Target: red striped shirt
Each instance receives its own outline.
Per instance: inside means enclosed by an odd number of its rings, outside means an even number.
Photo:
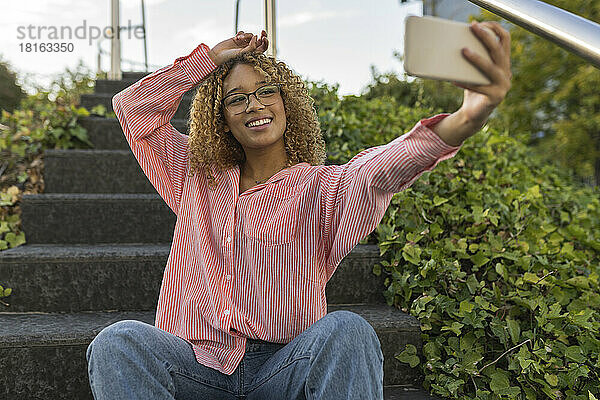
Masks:
[[[232,374],[244,356],[246,337],[280,343],[288,343],[327,313],[325,286],[339,264],[358,242],[374,230],[384,216],[393,195],[410,186],[423,172],[431,170],[441,161],[454,156],[460,147],[450,147],[427,127],[448,115],[442,114],[421,121],[409,132],[387,144],[365,149],[344,165],[313,165],[303,162],[274,174],[270,179],[239,194],[239,165],[216,175],[218,186],[211,190],[203,174],[188,175],[187,136],[176,130],[170,123],[183,94],[195,86],[216,67],[207,55],[208,47],[202,43],[190,54],[150,74],[114,96],[113,107],[133,153],[147,177],[160,195],[177,216],[172,245],[163,277],[155,323],[157,327],[185,339],[192,344],[198,362],[228,375]]]

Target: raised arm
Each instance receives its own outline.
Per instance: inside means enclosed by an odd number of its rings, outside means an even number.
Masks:
[[[220,64],[240,53],[251,51],[264,52],[269,44],[264,31],[260,38],[251,34],[240,32],[234,37],[221,42],[211,49],[206,44],[200,44],[187,56],[177,58],[174,63],[152,73],[115,95],[112,100],[113,108],[132,151],[144,172],[157,191],[174,213],[178,213],[183,186],[189,168],[188,147],[188,137],[175,129],[170,122],[185,92],[197,85]]]
[[[493,111],[503,100],[510,89],[512,77],[510,55],[510,34],[498,22],[485,22],[477,23],[473,22],[470,29],[485,45],[492,59],[491,63],[467,48],[463,49],[463,56],[476,67],[486,74],[491,81],[490,85],[464,85],[456,83],[454,84],[464,89],[464,100],[460,109],[436,125],[430,128],[449,145],[458,146],[465,140],[479,131],[484,125]]]
[[[327,260],[326,265],[327,278],[329,279],[343,258],[354,248],[357,243],[371,233],[381,221],[394,194],[407,188],[426,171],[431,171],[440,162],[452,157],[459,151],[460,147],[449,146],[430,129],[431,126],[447,118],[449,114],[441,114],[430,118],[422,120],[410,131],[387,144],[366,149],[359,153],[344,165],[330,166],[325,167],[320,178],[320,232]]]
[[[208,55],[209,48],[205,44],[201,44],[187,56],[177,58],[173,64],[162,68],[141,79],[114,96],[112,100],[113,108],[132,151],[145,174],[160,195],[171,209],[177,214],[183,185],[188,168],[187,145],[188,137],[175,129],[170,122],[175,113],[184,93],[197,84],[216,67]]]

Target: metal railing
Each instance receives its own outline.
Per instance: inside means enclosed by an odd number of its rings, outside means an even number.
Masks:
[[[524,28],[542,37],[587,60],[596,67],[600,69],[600,25],[594,22],[559,8],[537,0],[468,0],[472,3]]]
[[[267,38],[269,42],[269,46],[266,52],[266,55],[276,58],[277,47],[276,36],[276,0],[265,0],[265,30],[267,34]],[[237,33],[239,28],[239,14],[240,0],[236,0],[234,8],[235,10],[235,18],[234,37]]]

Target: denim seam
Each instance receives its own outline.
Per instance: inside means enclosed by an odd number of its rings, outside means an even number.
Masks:
[[[215,389],[224,391],[232,394],[234,395],[237,394],[225,388],[219,387],[220,386],[215,386],[213,383],[202,380],[201,377],[198,376],[194,374],[188,373],[183,371],[179,368],[172,368],[172,373],[175,374],[180,375],[189,379],[193,380],[197,382]]]
[[[163,361],[164,365],[165,368],[170,375],[172,375],[172,372],[174,368],[174,366],[167,361]],[[171,388],[167,388],[168,390],[173,392],[174,396],[176,394],[177,390],[177,389],[173,380],[170,383]]]
[[[238,391],[242,396],[244,393],[244,364],[242,361],[239,365],[240,372],[239,377],[239,386]]]
[[[308,355],[299,357],[292,360],[282,366],[274,372],[260,382],[260,383],[250,390],[247,392],[249,393],[257,389],[267,382],[267,381],[287,367],[290,366],[297,361],[308,358],[309,359],[311,359],[313,355],[309,354]]]

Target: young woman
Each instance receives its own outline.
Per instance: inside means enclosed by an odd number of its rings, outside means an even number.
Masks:
[[[465,87],[464,105],[456,112],[419,121],[411,131],[389,143],[364,150],[346,164],[324,166],[325,149],[316,114],[304,83],[282,62],[263,56],[268,44],[264,30],[260,37],[242,32],[210,49],[202,43],[189,56],[177,58],[172,65],[159,69],[113,97],[114,108],[133,153],[147,177],[177,217],[172,246],[163,278],[154,326],[128,319],[108,326],[98,334],[87,350],[90,383],[95,399],[383,399],[383,357],[378,337],[368,322],[354,312],[338,311],[327,314],[325,286],[346,254],[380,223],[393,195],[411,185],[423,172],[432,170],[440,161],[455,156],[464,140],[478,131],[510,88],[510,36],[499,24],[487,22],[472,25],[473,32],[485,43],[494,61],[489,63],[467,51],[463,55],[493,80],[491,85]],[[191,109],[189,138],[169,124],[184,93],[199,84]],[[492,29],[501,40],[481,29],[484,25]]]

